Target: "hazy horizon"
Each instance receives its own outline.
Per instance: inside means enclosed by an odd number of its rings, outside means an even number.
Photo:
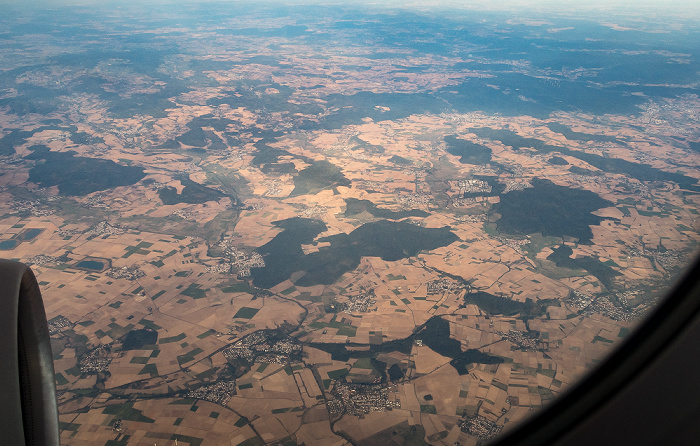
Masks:
[[[672,13],[679,11],[700,11],[700,3],[693,0],[620,0],[613,2],[602,0],[594,0],[583,2],[572,0],[497,0],[493,1],[481,0],[467,2],[456,0],[362,0],[355,1],[343,0],[336,1],[306,0],[242,1],[238,0],[200,0],[196,4],[215,3],[224,3],[248,5],[272,6],[276,5],[287,6],[319,5],[352,7],[364,6],[369,7],[425,10],[450,9],[494,11],[520,9],[567,12],[586,10],[614,11],[643,13],[650,12],[661,13],[665,12]],[[39,0],[28,3],[22,0],[0,0],[0,6],[13,6],[28,9],[43,7],[78,6],[98,5],[108,7],[112,4],[120,7],[129,6],[143,6],[152,7],[160,5],[180,5],[191,7],[194,3],[175,0],[161,0],[145,3],[134,0],[115,2],[106,2],[95,0],[63,0],[59,1]]]

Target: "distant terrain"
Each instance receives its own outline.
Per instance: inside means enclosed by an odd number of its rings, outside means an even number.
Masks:
[[[481,445],[561,394],[607,355],[663,297],[676,276],[697,255],[700,238],[700,30],[697,16],[684,11],[586,10],[587,4],[562,13],[496,4],[497,10],[356,6],[214,2],[141,4],[0,8],[0,256],[31,264],[44,296],[54,357],[62,444],[111,446],[144,444],[215,445]]]

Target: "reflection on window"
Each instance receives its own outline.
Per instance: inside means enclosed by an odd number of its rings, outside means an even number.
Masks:
[[[63,442],[74,444],[344,444],[381,444],[401,437],[412,444],[477,444],[549,402],[599,362],[662,297],[697,248],[700,147],[698,25],[686,17],[594,12],[575,14],[532,9],[510,10],[391,9],[379,6],[253,6],[234,3],[206,3],[199,5],[97,7],[67,6],[46,10],[3,9],[0,32],[0,255],[32,264],[43,291],[51,331]]]

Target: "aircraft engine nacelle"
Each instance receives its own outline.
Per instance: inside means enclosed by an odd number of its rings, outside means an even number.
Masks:
[[[0,259],[0,443],[8,445],[59,446],[58,417],[54,370],[47,321],[39,286],[31,269],[22,263]]]

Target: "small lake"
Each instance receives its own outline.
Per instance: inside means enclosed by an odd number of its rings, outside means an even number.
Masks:
[[[85,260],[78,262],[74,267],[93,271],[101,272],[106,266],[103,262],[95,260]]]

